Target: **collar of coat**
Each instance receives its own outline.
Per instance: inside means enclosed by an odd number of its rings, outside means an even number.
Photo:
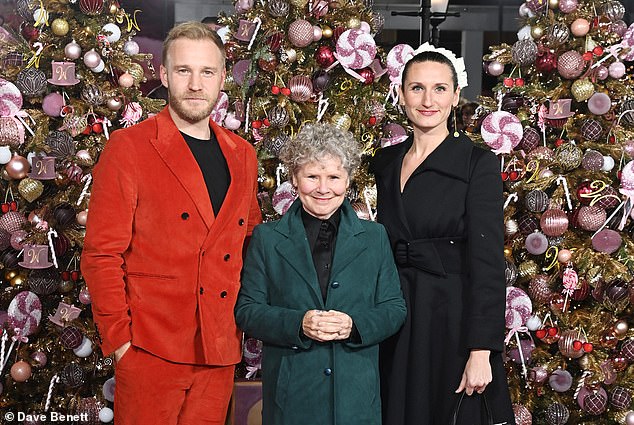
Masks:
[[[460,136],[456,138],[451,134],[428,156],[415,172],[416,173],[426,170],[432,170],[461,180],[467,182],[469,181],[471,156],[474,148],[473,142],[464,134],[460,132]],[[381,175],[392,169],[394,160],[401,163],[404,156],[411,147],[413,143],[413,135],[410,135],[406,140],[399,144],[383,148],[377,151],[371,162],[371,170],[374,174]]]
[[[298,197],[293,203],[279,221],[275,227],[276,231],[288,237],[297,235],[299,230],[301,230],[301,234],[305,234],[304,226],[301,215],[302,203]],[[344,237],[341,233],[347,234],[356,235],[365,231],[361,223],[354,210],[346,198],[340,207],[341,215],[338,231],[337,240]]]

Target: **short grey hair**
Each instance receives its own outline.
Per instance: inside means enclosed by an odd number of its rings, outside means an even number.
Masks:
[[[351,178],[361,162],[361,151],[359,145],[350,132],[341,129],[331,124],[323,123],[311,123],[303,126],[295,138],[285,144],[280,153],[280,158],[288,170],[289,177],[296,175],[300,168],[309,163],[321,160],[328,156],[340,159],[343,167]]]

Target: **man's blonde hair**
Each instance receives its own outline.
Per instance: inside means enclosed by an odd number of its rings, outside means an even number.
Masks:
[[[219,35],[205,24],[195,21],[191,21],[182,23],[172,28],[169,32],[163,43],[162,58],[162,64],[166,67],[168,50],[173,41],[183,38],[191,40],[210,40],[217,46],[221,53],[222,67],[224,69],[226,59],[224,45]]]

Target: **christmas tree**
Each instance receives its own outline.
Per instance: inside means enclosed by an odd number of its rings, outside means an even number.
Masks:
[[[266,1],[238,0],[235,4],[236,13],[230,17],[222,16],[219,23],[227,26],[226,50],[229,68],[225,86],[226,96],[223,106],[218,108],[216,119],[254,144],[260,159],[260,184],[263,189],[261,199],[265,220],[279,217],[292,202],[289,183],[284,183],[286,175],[277,158],[280,150],[306,122],[325,121],[352,132],[360,144],[365,155],[370,155],[379,146],[404,137],[403,118],[398,116],[390,82],[398,77],[397,63],[404,55],[392,54],[393,66],[374,38],[383,28],[384,18],[372,10],[372,2],[356,0],[327,1],[323,0],[270,0]],[[374,201],[371,179],[363,169],[355,178],[349,198],[360,215],[365,218],[371,218]]]
[[[161,109],[163,102],[144,98],[138,88],[144,77],[143,63],[149,62],[151,55],[139,53],[139,45],[131,39],[139,29],[136,17],[138,11],[127,13],[116,0],[18,0],[15,9],[19,27],[0,28],[0,161],[2,165],[0,185],[4,197],[0,219],[0,263],[2,268],[0,300],[0,322],[2,333],[0,353],[0,410],[5,420],[18,419],[18,411],[31,416],[31,424],[55,420],[51,415],[78,415],[83,424],[112,421],[113,381],[114,370],[112,359],[103,357],[97,346],[99,338],[91,318],[90,295],[79,271],[79,262],[90,196],[91,170],[112,131],[123,126],[129,126]],[[117,206],[113,204],[113,220]]]
[[[519,9],[522,26],[515,44],[494,46],[484,58],[487,72],[500,78],[494,90],[496,98],[483,98],[479,113],[480,131],[472,137],[484,141],[500,157],[500,170],[505,189],[505,211],[507,302],[506,310],[508,371],[517,424],[634,424],[632,393],[634,386],[634,337],[632,318],[634,299],[634,252],[632,215],[634,180],[634,92],[631,71],[624,63],[634,59],[634,29],[622,21],[626,9],[619,1],[561,0],[527,0]]]

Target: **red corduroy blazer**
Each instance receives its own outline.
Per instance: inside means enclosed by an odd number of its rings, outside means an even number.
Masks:
[[[261,214],[257,199],[257,160],[254,148],[240,137],[210,121],[230,171],[231,183],[219,214],[215,217],[203,176],[188,146],[165,108],[162,112],[136,125],[113,133],[95,167],[81,266],[92,300],[92,309],[104,354],[109,354],[127,341],[158,356],[176,362],[215,365],[237,364],[241,357],[241,334],[235,323],[233,310],[239,288],[243,243],[255,225],[261,222]]]

